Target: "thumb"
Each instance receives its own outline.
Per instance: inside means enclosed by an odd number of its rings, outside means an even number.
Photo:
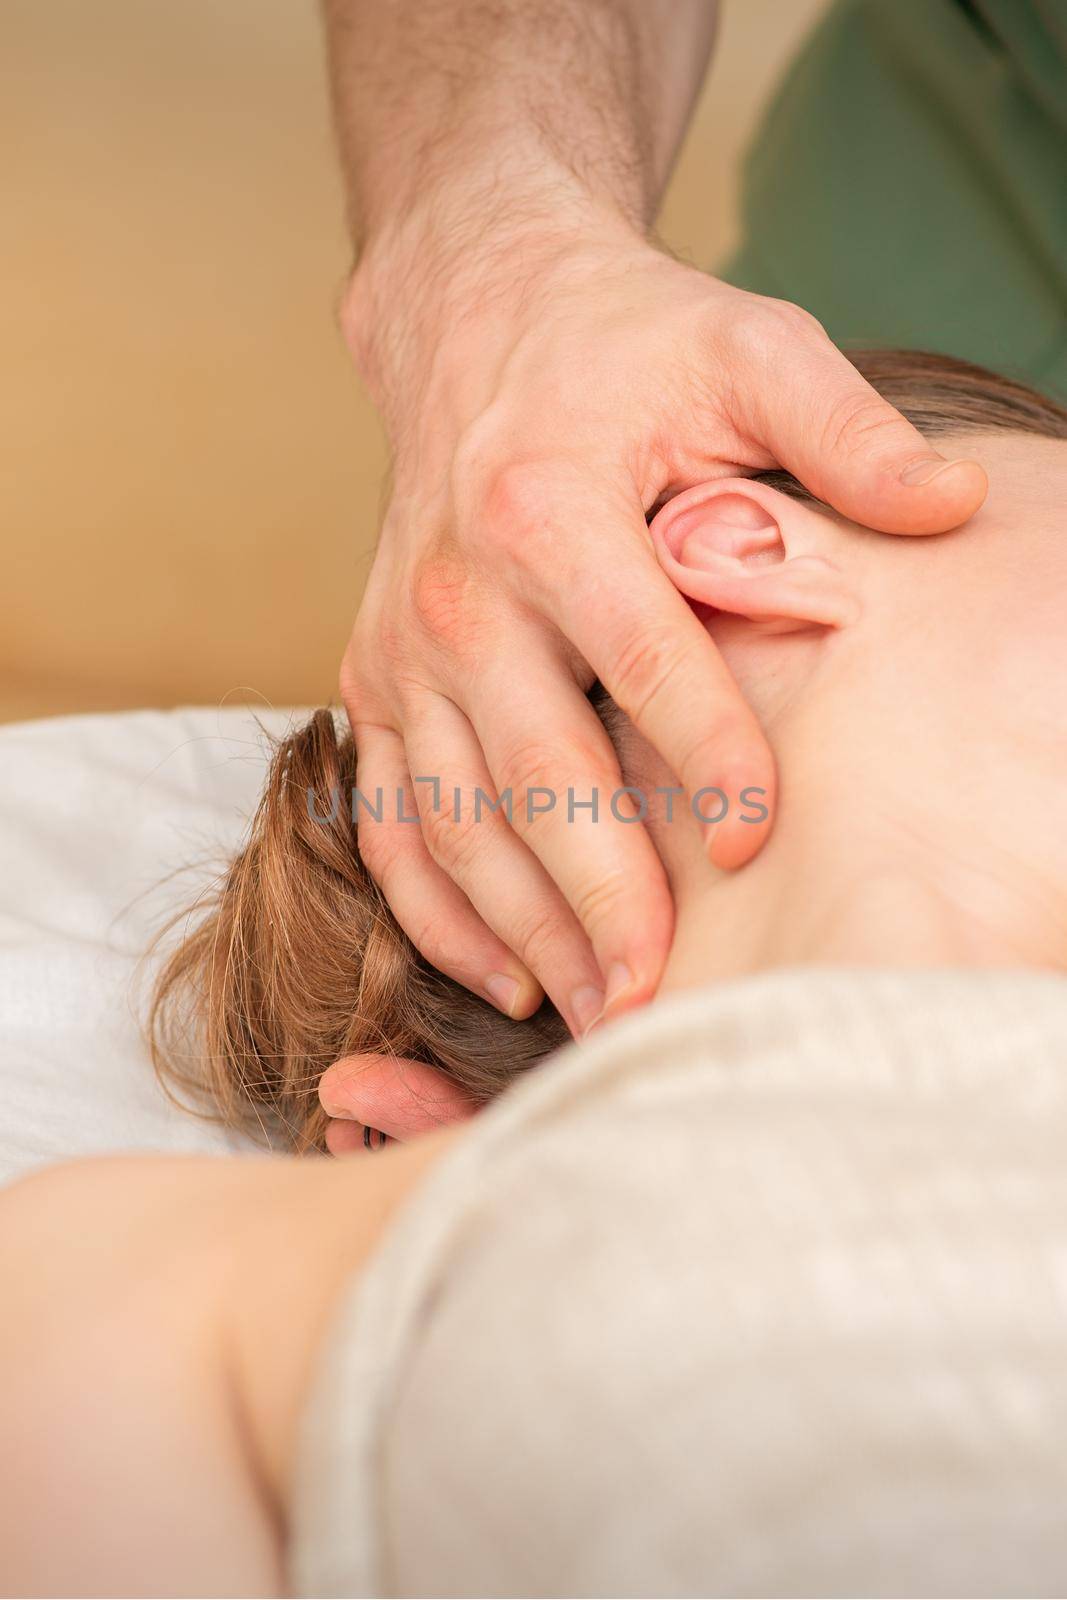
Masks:
[[[319,1085],[319,1099],[324,1110],[332,1118],[356,1122],[400,1141],[469,1117],[477,1109],[469,1098],[450,1078],[427,1064],[391,1056],[362,1055],[343,1058],[325,1071]]]
[[[775,386],[763,392],[763,445],[812,493],[852,521],[887,533],[926,534],[948,531],[971,517],[983,503],[989,486],[983,467],[971,458],[946,458],[876,390],[817,327],[782,361]]]

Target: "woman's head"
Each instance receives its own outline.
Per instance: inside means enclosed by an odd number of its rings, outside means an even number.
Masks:
[[[759,857],[735,879],[712,881],[691,818],[669,828],[649,823],[676,897],[675,941],[663,983],[668,987],[797,962],[1063,966],[1067,960],[1067,845],[1058,822],[1067,785],[1067,729],[1063,701],[1067,656],[1061,597],[1067,589],[1067,412],[990,374],[928,357],[869,357],[869,376],[894,404],[921,421],[948,451],[977,455],[990,476],[989,499],[969,522],[951,533],[917,539],[877,535],[830,512],[787,479],[721,480],[685,491],[663,507],[651,531],[662,565],[700,612],[769,737],[781,786],[774,833]],[[620,758],[631,779],[652,790],[667,779],[657,757],[631,727],[620,732]]]
[[[357,785],[356,751],[349,732],[340,733],[334,712],[323,709],[277,745],[246,843],[221,879],[201,919],[169,955],[155,989],[150,1019],[154,1058],[165,1085],[215,1111],[230,1125],[279,1131],[297,1150],[322,1146],[327,1120],[316,1097],[320,1076],[335,1060],[365,1052],[426,1062],[443,1070],[477,1105],[499,1092],[514,1073],[542,1058],[568,1037],[563,1023],[547,1005],[525,1024],[515,1023],[426,964],[402,932],[360,858],[349,801]]]
[[[834,517],[782,473],[689,489],[658,512],[652,534],[665,569],[703,614],[771,736],[807,749],[829,735],[799,711],[816,678],[823,705],[836,707],[836,738],[858,710],[846,708],[844,689],[877,653],[902,669],[878,678],[913,697],[921,693],[921,671],[937,671],[940,703],[952,688],[962,715],[976,674],[989,662],[957,659],[991,637],[1020,694],[1035,697],[1034,661],[1053,669],[1056,593],[1050,588],[1047,544],[1067,493],[1067,412],[1023,387],[944,357],[875,352],[852,357],[873,386],[928,435],[984,434],[992,482],[989,504],[963,533],[916,540],[868,534]],[[476,1103],[492,1098],[510,1078],[566,1041],[566,1028],[547,1003],[528,1021],[512,1021],[432,969],[415,953],[362,864],[347,798],[357,786],[356,750],[326,710],[278,745],[247,843],[222,879],[200,922],[171,953],[159,979],[151,1017],[155,1059],[165,1082],[235,1124],[279,1126],[297,1149],[321,1145],[326,1125],[316,1090],[323,1071],[341,1057],[369,1052],[426,1062],[443,1070]],[[616,711],[596,695],[630,781],[656,786],[655,760]],[[684,837],[653,829],[676,887],[688,859]],[[1036,614],[1029,634],[1002,617],[1007,594]],[[1026,551],[1011,533],[1025,522]],[[791,794],[782,791],[786,826]]]

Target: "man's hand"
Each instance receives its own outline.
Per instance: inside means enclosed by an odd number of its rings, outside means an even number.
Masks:
[[[977,464],[949,464],[869,387],[804,311],[722,285],[605,224],[595,237],[572,236],[531,269],[522,238],[500,243],[492,278],[456,264],[466,308],[444,323],[423,381],[403,385],[417,400],[394,423],[398,445],[394,494],[342,674],[343,694],[360,750],[360,791],[388,796],[383,823],[363,822],[360,849],[402,924],[430,961],[518,1017],[536,1007],[542,985],[576,1033],[614,1002],[637,1002],[653,992],[671,935],[671,902],[660,864],[640,822],[617,820],[608,802],[623,783],[614,751],[584,695],[595,675],[661,754],[689,796],[714,785],[730,796],[732,817],[708,830],[712,860],[736,868],[758,850],[767,829],[739,820],[739,790],[762,787],[773,807],[774,770],[767,744],[703,626],[656,565],[646,531],[646,513],[661,497],[714,475],[783,465],[846,516],[894,533],[928,533],[956,525],[979,505],[986,485]],[[512,796],[512,824],[472,802],[477,789]],[[421,828],[398,822],[392,797],[399,786],[421,818]],[[570,805],[599,791],[599,817]]]
[[[901,534],[946,530],[971,514],[985,493],[979,467],[947,464],[863,382],[812,319],[794,307],[744,294],[672,261],[645,238],[703,76],[716,14],[712,0],[434,0],[324,0],[335,111],[358,262],[342,312],[347,341],[385,420],[395,460],[393,497],[342,674],[342,695],[357,738],[361,794],[382,790],[382,822],[361,818],[360,850],[403,927],[429,960],[516,1018],[531,1013],[545,989],[574,1032],[653,993],[671,939],[672,905],[660,863],[639,820],[627,820],[617,759],[584,694],[596,675],[663,756],[691,797],[703,788],[774,790],[771,753],[708,636],[652,557],[645,517],[659,499],[713,474],[783,465],[849,517]],[[766,829],[741,821],[738,804],[708,838],[714,861],[738,867],[758,849]],[[511,819],[476,804],[475,790],[511,799]]]

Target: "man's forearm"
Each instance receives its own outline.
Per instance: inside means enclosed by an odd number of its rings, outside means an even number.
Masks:
[[[517,209],[551,193],[584,197],[642,229],[650,225],[704,74],[714,29],[716,0],[388,0],[324,0],[332,89],[353,234],[359,248],[384,225],[441,188],[498,186]]]
[[[702,80],[714,31],[714,0],[323,0],[335,111],[357,265],[341,313],[347,341],[394,437],[410,416],[413,396],[426,395],[429,366],[482,374],[493,364],[494,322],[506,329],[530,285],[544,280],[556,262],[641,242],[655,212]]]

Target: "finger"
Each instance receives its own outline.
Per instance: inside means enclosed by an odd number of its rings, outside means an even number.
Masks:
[[[472,1117],[477,1108],[472,1099],[443,1073],[425,1064],[395,1057],[364,1055],[344,1058],[325,1071],[318,1088],[320,1104],[330,1117],[360,1124],[359,1139],[363,1140],[363,1127],[368,1126],[400,1141]]]
[[[515,1019],[533,1014],[543,997],[539,984],[504,942],[487,927],[459,888],[430,857],[423,839],[401,739],[394,731],[362,723],[354,729],[358,758],[358,791],[372,809],[357,802],[359,851],[367,870],[382,891],[401,928],[428,962]]]
[[[328,1123],[325,1136],[326,1148],[331,1155],[338,1157],[365,1153],[364,1128],[358,1122],[333,1119]]]
[[[957,526],[975,513],[985,498],[989,486],[983,468],[971,458],[948,459],[868,383],[814,321],[792,306],[784,309],[794,314],[787,335],[780,325],[765,334],[766,381],[749,384],[748,416],[738,419],[771,454],[814,494],[851,520],[883,531],[902,534],[938,533]],[[891,355],[886,354],[887,378],[891,377]]]
[[[614,1011],[649,998],[656,990],[668,952],[673,928],[673,905],[663,866],[642,821],[640,801],[625,793],[618,757],[602,724],[569,672],[545,648],[540,636],[530,633],[515,638],[509,658],[496,657],[469,687],[471,717],[498,792],[511,795],[513,825],[568,901],[591,942],[606,988],[605,1009]],[[514,671],[514,659],[522,662],[522,672]]]
[[[605,989],[590,940],[551,876],[509,823],[505,807],[495,809],[499,798],[479,742],[466,716],[448,699],[426,693],[405,707],[405,745],[423,825],[423,834],[432,858],[446,871],[488,925],[537,978],[575,1035],[580,1037],[604,1011]],[[521,707],[510,706],[506,715],[522,717]],[[420,775],[434,776],[434,782],[420,781]]]
[[[609,576],[587,566],[573,568],[551,597],[559,627],[591,666],[612,697],[663,758],[686,791],[695,815],[705,819],[708,849],[714,864],[731,869],[743,865],[759,851],[772,825],[776,794],[775,763],[765,737],[707,630],[661,570],[645,539],[635,540],[627,552],[619,547],[618,530],[603,530],[601,549],[613,544],[617,553]],[[761,821],[748,821],[757,811],[756,795],[767,816]]]

